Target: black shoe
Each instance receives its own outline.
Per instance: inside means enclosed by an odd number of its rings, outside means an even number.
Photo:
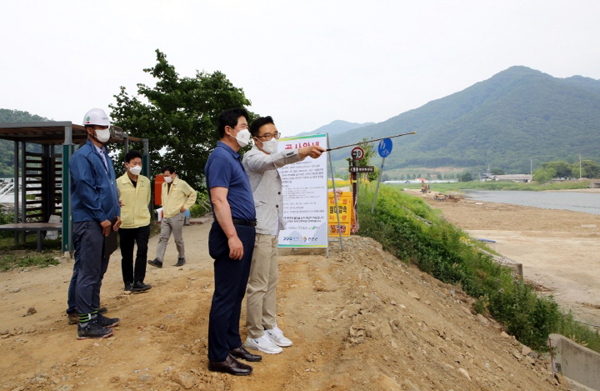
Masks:
[[[114,331],[111,329],[103,327],[98,324],[96,320],[98,318],[94,318],[88,322],[84,327],[79,323],[78,330],[78,340],[93,338],[107,338],[113,335]]]
[[[234,356],[232,357],[243,359],[250,362],[258,362],[262,360],[262,356],[250,353],[243,346],[239,347],[240,348],[230,350],[230,355]]]
[[[148,265],[149,263],[150,265],[158,268],[162,268],[163,264],[160,260],[156,259],[148,261]]]
[[[179,267],[183,266],[186,263],[185,258],[178,258],[178,262],[173,266]]]
[[[129,282],[127,283],[125,283],[124,291],[132,291],[132,288],[133,284]]]
[[[137,292],[141,292],[146,291],[152,288],[152,286],[148,284],[146,284],[140,281],[136,281],[133,285],[131,291],[135,293]]]
[[[72,312],[68,313],[68,315],[69,325],[72,325],[79,324],[79,314],[77,308]],[[97,313],[98,313],[102,314],[107,312],[107,308],[105,307],[101,307],[97,309]]]
[[[217,362],[209,361],[208,366],[209,371],[218,372],[222,372],[240,376],[249,375],[252,373],[252,367],[246,364],[242,363],[238,361],[230,354],[226,357],[226,361],[221,362]]]
[[[102,327],[109,328],[118,326],[119,322],[119,318],[110,318],[106,317],[103,315],[98,313],[95,318],[94,318],[97,324]]]

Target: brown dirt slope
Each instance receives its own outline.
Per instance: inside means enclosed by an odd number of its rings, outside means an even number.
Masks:
[[[328,259],[319,251],[283,251],[280,258],[279,324],[295,344],[278,356],[264,356],[263,362],[254,364],[254,374],[241,378],[207,372],[206,350],[208,317],[213,286],[211,261],[206,254],[207,226],[186,227],[188,264],[182,268],[171,267],[149,270],[148,282],[155,286],[148,293],[126,296],[122,292],[118,257],[114,256],[103,286],[103,304],[109,308],[109,315],[122,318],[114,338],[98,341],[76,341],[74,326],[68,326],[64,310],[64,301],[72,262],[48,269],[20,270],[0,274],[0,385],[1,390],[325,390],[439,390],[567,390],[566,386],[553,379],[548,362],[527,355],[527,349],[503,333],[496,322],[471,314],[471,299],[458,290],[399,262],[372,239],[353,237],[346,241],[343,254],[333,248]],[[35,306],[37,313],[23,318],[30,306]],[[174,262],[175,254],[169,253],[165,263]]]

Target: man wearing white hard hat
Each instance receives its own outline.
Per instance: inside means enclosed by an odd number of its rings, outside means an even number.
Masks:
[[[87,142],[73,154],[69,166],[70,170],[73,229],[73,239],[78,266],[75,292],[77,309],[79,314],[78,339],[110,337],[114,332],[110,328],[118,325],[120,319],[106,317],[98,312],[100,304],[100,290],[104,274],[108,266],[111,246],[105,245],[111,231],[116,232],[121,224],[120,211],[115,172],[110,158],[104,145],[110,139],[110,122],[106,113],[101,109],[92,109],[85,114],[83,124],[87,132]]]

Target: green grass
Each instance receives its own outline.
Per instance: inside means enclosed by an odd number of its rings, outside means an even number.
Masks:
[[[506,182],[491,181],[487,182],[480,182],[476,181],[468,182],[440,183],[431,183],[430,188],[432,192],[440,192],[444,193],[451,192],[459,192],[463,190],[508,190],[533,191],[556,190],[579,189],[589,188],[590,184],[590,180],[584,180],[580,181],[569,181],[552,183],[540,184],[536,182],[528,183]],[[386,184],[390,186],[397,188],[421,189],[421,184]]]
[[[11,231],[11,237],[7,238],[0,238],[0,254],[8,251],[19,250],[29,250],[36,251],[37,247],[37,240],[36,235],[28,235],[26,239],[26,243],[19,242],[19,244],[15,246],[14,241],[14,235]],[[60,251],[62,244],[61,239],[54,240],[50,240],[42,239],[42,249],[45,251],[52,250],[56,251]]]
[[[20,267],[46,267],[49,265],[56,265],[60,263],[54,258],[60,256],[61,244],[61,240],[42,240],[43,253],[37,253],[37,240],[35,235],[28,235],[26,243],[20,243],[15,246],[14,241],[14,236],[11,232],[11,238],[0,238],[0,271],[5,271]]]
[[[476,247],[487,248],[481,243],[471,238],[464,232],[444,220],[420,198],[404,193],[398,188],[386,186],[380,188],[375,211],[371,214],[371,208],[375,186],[367,183],[360,188],[358,207],[360,227],[359,234],[371,237],[380,242],[385,249],[403,261],[411,263],[442,281],[460,286],[466,293],[477,299],[475,306],[476,311],[490,315],[503,324],[506,330],[524,344],[541,351],[547,350],[547,341],[549,333],[560,333],[600,352],[600,335],[586,326],[576,322],[572,314],[562,312],[553,297],[539,296],[532,285],[513,279],[511,270],[495,263],[490,256],[481,253]]]
[[[6,254],[0,255],[0,271],[5,271],[20,267],[46,267],[50,265],[58,265],[59,263],[54,254],[49,253],[21,254],[10,253]]]

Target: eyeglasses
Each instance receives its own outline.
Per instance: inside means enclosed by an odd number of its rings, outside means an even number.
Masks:
[[[261,136],[257,136],[257,138],[262,139],[266,141],[269,141],[274,138],[277,139],[279,139],[280,135],[280,133],[278,132],[273,133],[275,134],[267,133]]]

